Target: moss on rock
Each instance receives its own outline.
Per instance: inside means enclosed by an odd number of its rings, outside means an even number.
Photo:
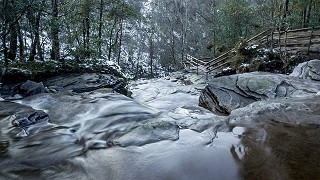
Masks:
[[[51,77],[69,73],[96,73],[111,74],[116,76],[120,78],[126,79],[120,72],[113,68],[109,66],[101,64],[95,63],[92,60],[89,65],[89,63],[79,63],[74,61],[64,62],[51,61],[41,62],[34,61],[30,62],[14,62],[9,64],[5,72],[2,77],[2,83],[16,83],[23,82],[27,80],[31,80],[39,82]],[[1,67],[3,68],[3,64]]]

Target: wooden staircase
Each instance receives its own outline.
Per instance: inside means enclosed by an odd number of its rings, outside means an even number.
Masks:
[[[314,27],[310,28],[306,28],[282,31],[277,31],[273,29],[269,29],[260,33],[253,37],[245,41],[248,45],[258,44],[259,45],[263,45],[279,51],[281,55],[285,57],[289,54],[298,54],[296,53],[304,54],[308,54],[312,53],[316,54],[320,56],[320,27]],[[236,50],[234,48],[213,59],[207,58],[198,59],[190,55],[189,54],[184,62],[185,67],[196,67],[198,73],[203,70],[207,76],[214,71],[219,69],[224,68],[230,65],[230,57],[236,55]]]

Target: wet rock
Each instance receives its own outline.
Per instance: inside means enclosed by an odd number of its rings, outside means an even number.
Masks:
[[[127,96],[129,93],[130,92],[126,89],[126,85],[124,81],[122,80],[117,80],[115,84],[113,85],[112,89],[117,92],[119,93]]]
[[[132,130],[124,135],[113,140],[113,144],[121,146],[140,146],[156,142],[163,140],[171,140],[175,141],[179,139],[179,127],[169,122],[161,121],[163,122],[160,122],[148,123],[137,127]]]
[[[24,95],[22,96],[31,96],[37,94],[43,93],[47,93],[48,91],[45,87],[42,82],[38,83],[37,83],[33,81],[28,81],[30,80],[26,81],[25,83],[21,84],[19,92],[22,92],[20,93]]]
[[[110,93],[106,93],[99,91],[95,91],[82,97],[76,96],[69,96],[58,94],[43,94],[26,98],[21,101],[24,104],[33,105],[37,108],[41,109],[45,109],[52,120],[50,122],[63,129],[68,130],[80,139],[80,142],[74,142],[76,145],[83,144],[84,150],[106,148],[111,144],[125,146],[133,145],[138,146],[164,140],[177,140],[179,131],[177,125],[168,121],[169,118],[159,113],[159,111],[143,106],[129,98],[119,94]],[[55,132],[57,131],[53,127],[52,131]]]
[[[52,91],[70,91],[70,90],[75,93],[80,93],[93,91],[99,89],[103,89],[108,88],[112,89],[117,92],[127,96],[128,94],[128,90],[126,89],[126,85],[123,79],[109,74],[89,73],[85,73],[83,74],[68,74],[48,79],[48,80],[44,82],[45,85],[50,87],[54,87]]]
[[[185,75],[186,79],[195,82],[189,85],[182,84],[178,82],[173,82],[161,79],[145,80],[140,80],[135,82],[131,84],[131,89],[130,89],[133,93],[132,97],[136,100],[154,108],[160,110],[166,114],[166,121],[173,123],[177,125],[182,129],[191,129],[198,132],[202,132],[205,130],[213,128],[219,125],[224,119],[224,117],[219,117],[213,114],[208,110],[198,106],[198,98],[202,89],[204,85],[202,84],[193,84],[196,83],[202,83],[201,77],[193,74],[194,75]]]
[[[272,100],[255,102],[245,107],[233,110],[227,120],[232,124],[239,126],[252,127],[262,126],[266,124],[275,123],[284,123],[294,125],[320,125],[320,113],[319,115],[320,107],[320,95],[315,95],[317,96],[302,97],[288,98]]]
[[[63,91],[63,87],[57,86],[49,86],[48,89],[50,93],[56,93],[60,91]]]
[[[199,99],[199,105],[217,114],[228,115],[232,110],[246,106],[256,101],[289,97],[296,97],[314,95],[320,90],[320,84],[316,82],[309,80],[298,79],[294,77],[285,75],[260,72],[255,72],[251,73],[248,73],[217,78],[210,81],[206,87],[202,92]]]
[[[23,96],[19,94],[15,94],[8,96],[4,96],[4,99],[9,101],[12,100],[18,100],[23,98]]]
[[[190,129],[197,132],[202,132],[206,130],[211,128],[215,128],[219,126],[225,122],[225,118],[221,116],[217,116],[213,114],[209,111],[203,108],[198,106],[186,105],[187,106],[183,106],[176,108],[173,112],[169,112],[167,115],[172,118],[173,122],[174,122],[179,125],[181,129]]]
[[[20,99],[23,97],[20,95],[16,93],[19,93],[19,86],[22,84],[1,84],[0,91],[1,97],[4,99]]]
[[[42,93],[46,93],[49,92],[47,88],[44,86],[42,82],[37,83],[37,82],[32,81],[28,80],[27,82],[16,84],[5,84],[1,85],[1,87],[0,92],[2,97],[7,100],[13,100],[20,99],[24,97],[30,96]]]
[[[22,118],[15,120],[12,121],[12,124],[15,126],[22,128],[28,127],[28,126],[41,122],[49,122],[50,119],[49,118],[48,114],[41,110],[37,110],[31,114],[27,117]]]
[[[53,125],[49,123],[50,120],[48,114],[41,110],[35,110],[35,111],[28,115],[24,117],[21,117],[12,121],[12,125],[18,127],[23,130],[21,132],[16,135],[19,137],[24,137],[39,133],[51,128],[52,128]]]
[[[290,75],[290,76],[297,77],[303,79],[309,79],[313,80],[320,81],[320,60],[317,59],[306,62],[302,63],[301,63],[296,67]]]
[[[48,93],[30,96],[18,101],[21,104],[10,102],[0,102],[0,154],[10,154],[9,160],[0,161],[1,167],[6,167],[5,170],[9,171],[20,170],[26,168],[32,169],[41,168],[59,162],[63,162],[67,159],[80,155],[92,149],[105,149],[117,139],[121,146],[140,145],[166,140],[177,140],[179,137],[179,127],[173,123],[166,121],[167,117],[156,110],[140,104],[130,98],[117,93],[108,93],[96,92],[83,97],[77,95],[71,96]],[[23,164],[28,164],[28,166],[23,166]],[[39,110],[34,109],[43,109],[43,111]]]

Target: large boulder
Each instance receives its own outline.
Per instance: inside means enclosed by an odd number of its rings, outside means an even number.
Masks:
[[[43,93],[47,93],[48,91],[48,90],[41,81],[39,83],[32,81],[28,80],[27,82],[16,84],[1,84],[0,89],[0,93],[3,98],[7,100],[21,99],[21,98],[30,96]]]
[[[237,109],[232,111],[228,118],[228,122],[236,126],[249,127],[254,128],[252,127],[262,126],[262,128],[265,124],[276,123],[282,123],[294,125],[320,125],[320,113],[319,115],[320,107],[320,98],[319,94],[314,96],[276,99],[265,101],[261,101],[255,102],[245,107]]]
[[[25,83],[21,84],[20,88],[20,92],[25,96],[30,96],[42,93],[46,93],[48,92],[46,88],[45,87],[42,82],[38,83],[37,83],[33,81],[28,81],[30,80],[26,81]]]
[[[293,71],[290,75],[290,76],[297,77],[303,79],[309,79],[313,80],[320,81],[320,60],[316,59],[314,60],[313,60],[299,64]]]
[[[25,128],[37,123],[42,122],[49,122],[49,119],[48,114],[41,110],[36,110],[36,111],[32,113],[26,117],[25,117],[11,121],[13,125],[21,128]]]
[[[218,78],[211,80],[202,92],[199,99],[199,105],[208,109],[216,114],[227,115],[233,110],[239,108],[244,107],[256,101],[289,97],[297,97],[315,95],[320,89],[320,83],[310,80],[300,79],[295,77],[279,74],[275,74],[263,72],[254,72],[250,73],[241,74]]]
[[[48,79],[44,83],[52,92],[59,91],[70,91],[74,93],[80,93],[93,91],[99,89],[109,90],[109,92],[114,91],[122,94],[127,96],[129,92],[127,90],[125,81],[123,79],[110,74],[92,73],[75,74],[77,73],[73,74],[67,74]]]

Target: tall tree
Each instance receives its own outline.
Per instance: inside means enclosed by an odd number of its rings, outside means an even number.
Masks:
[[[9,0],[3,0],[2,3],[1,9],[2,15],[2,42],[4,58],[5,66],[9,65],[8,64],[8,51],[6,43],[7,34],[8,20],[7,13],[8,15],[7,11],[9,2]]]
[[[102,41],[103,43],[102,34],[103,20],[104,4],[104,0],[100,0],[99,15],[99,22],[98,37],[98,51],[99,59],[102,55]]]
[[[81,11],[80,11],[82,15],[82,36],[84,55],[85,57],[89,57],[90,55],[89,51],[90,45],[89,46],[90,38],[90,21],[91,5],[90,0],[82,0],[81,3]]]
[[[30,8],[27,12],[27,17],[30,23],[32,36],[31,49],[29,57],[29,61],[34,61],[36,54],[37,53],[40,60],[44,60],[42,52],[41,44],[40,39],[40,22],[42,15],[43,8],[45,1],[43,0],[37,2],[37,6],[36,4],[33,8]]]
[[[60,49],[59,32],[59,22],[58,17],[59,13],[58,8],[58,0],[51,0],[52,13],[51,28],[51,34],[52,46],[50,56],[51,54],[51,59],[58,61],[60,58]]]

